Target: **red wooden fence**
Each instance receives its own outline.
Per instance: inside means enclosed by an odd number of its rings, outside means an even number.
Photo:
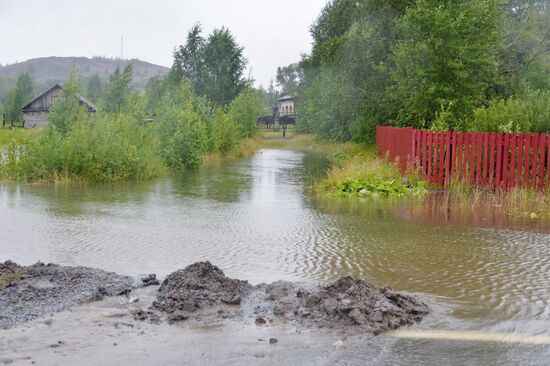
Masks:
[[[445,186],[453,180],[468,180],[471,185],[499,189],[508,189],[514,187],[528,187],[541,190],[550,187],[550,134],[485,133],[438,132],[381,126],[377,126],[376,136],[378,152],[382,156],[388,156],[391,161],[398,160],[402,173],[409,167],[418,168],[429,183],[439,186]]]

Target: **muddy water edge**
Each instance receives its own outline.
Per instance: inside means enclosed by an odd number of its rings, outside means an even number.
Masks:
[[[241,323],[230,320],[215,326],[152,324],[119,316],[131,298],[118,295],[37,320],[8,331],[0,330],[0,362],[50,364],[82,364],[101,353],[107,355],[100,364],[123,364],[130,360],[136,364],[170,364],[178,360],[191,365],[209,360],[213,364],[368,364],[378,365],[451,364],[547,365],[550,358],[550,350],[545,337],[550,337],[550,228],[540,225],[499,221],[490,216],[476,217],[475,221],[442,215],[432,209],[433,201],[424,209],[397,202],[320,200],[307,193],[312,178],[322,175],[329,163],[320,155],[266,148],[247,160],[153,181],[112,186],[58,187],[0,185],[0,259],[27,265],[40,261],[73,266],[82,265],[134,276],[155,272],[161,278],[196,261],[208,260],[222,268],[229,277],[247,280],[253,285],[283,280],[325,284],[346,274],[398,290],[417,293],[434,311],[415,327],[423,336],[369,336],[312,329],[299,330],[286,322],[257,326],[252,318]],[[153,301],[156,288],[136,289],[137,307]],[[501,334],[482,342],[471,334]],[[270,337],[279,340],[270,345]]]

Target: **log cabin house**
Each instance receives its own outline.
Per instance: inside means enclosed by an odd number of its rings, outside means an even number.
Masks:
[[[21,110],[23,114],[23,127],[28,128],[41,127],[47,125],[48,121],[48,114],[58,98],[61,94],[63,89],[60,84],[56,84],[44,92],[24,106]],[[86,106],[88,113],[96,113],[96,108],[92,103],[82,96],[78,95],[80,105]]]

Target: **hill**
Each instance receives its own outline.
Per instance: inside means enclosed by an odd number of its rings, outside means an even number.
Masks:
[[[15,80],[20,73],[27,72],[31,75],[36,85],[46,84],[65,80],[74,64],[79,75],[82,79],[86,79],[97,73],[103,81],[107,80],[109,76],[117,67],[124,68],[127,64],[131,62],[134,68],[134,82],[139,88],[144,88],[149,78],[157,75],[166,73],[169,69],[165,67],[136,59],[128,60],[97,57],[90,58],[82,57],[45,57],[32,59],[22,62],[4,66],[0,66],[0,80]]]

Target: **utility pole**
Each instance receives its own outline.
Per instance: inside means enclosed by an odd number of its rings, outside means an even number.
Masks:
[[[121,60],[124,59],[123,48],[123,35],[121,35],[120,51],[120,58]]]

